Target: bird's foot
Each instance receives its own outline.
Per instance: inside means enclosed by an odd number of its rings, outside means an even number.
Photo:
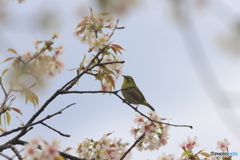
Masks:
[[[139,103],[135,108],[137,111],[138,107]]]

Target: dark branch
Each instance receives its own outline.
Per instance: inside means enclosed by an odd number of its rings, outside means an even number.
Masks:
[[[5,96],[6,97],[7,97],[7,93],[4,87],[3,86],[2,81],[0,79],[0,84]]]
[[[123,160],[126,156],[132,149],[132,148],[136,146],[136,144],[142,140],[144,138],[145,134],[144,132],[135,142],[124,154],[120,159],[121,160]]]
[[[141,115],[148,119],[149,120],[153,122],[154,122],[158,123],[172,126],[177,127],[188,127],[192,129],[193,127],[189,125],[178,125],[162,122],[154,120],[153,120],[141,112],[136,108],[133,106],[128,102],[120,96],[118,94],[119,91],[123,90],[127,90],[133,87],[129,87],[127,88],[126,88],[114,91],[71,91],[59,90],[59,93],[62,94],[70,94],[75,93],[79,94],[90,93],[94,94],[97,93],[106,93],[113,94],[120,98],[123,102],[129,105],[130,107]]]
[[[17,149],[16,149],[14,145],[10,144],[8,145],[10,149],[11,147],[11,149],[15,154],[18,158],[19,160],[23,160],[22,156],[20,154]]]
[[[54,116],[62,113],[62,111],[68,108],[73,105],[75,105],[75,103],[74,103],[72,104],[71,104],[59,111],[51,115],[49,115],[42,119],[34,123],[26,125],[22,127],[19,127],[10,131],[6,132],[1,135],[0,136],[0,137],[5,136],[14,132],[16,132],[20,130],[23,130],[24,128],[24,130],[31,126],[33,126],[37,124],[41,123],[46,120],[49,119]],[[13,141],[14,141],[14,139],[10,140]]]
[[[1,156],[9,160],[11,160],[13,159],[4,154],[0,152],[0,156]]]
[[[63,136],[68,137],[70,137],[70,135],[61,133],[61,132],[51,127],[43,122],[41,122],[41,124],[56,132]]]

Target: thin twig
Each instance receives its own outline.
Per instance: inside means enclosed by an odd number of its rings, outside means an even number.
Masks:
[[[23,147],[22,149],[18,151],[20,153],[24,151],[25,149]],[[13,155],[11,158],[11,160],[15,160],[14,159],[16,156],[17,155]]]
[[[20,154],[17,149],[16,149],[14,145],[10,144],[8,145],[10,149],[11,147],[11,149],[15,154],[18,158],[19,160],[23,160],[22,156]]]
[[[109,37],[108,42],[112,36],[117,28],[118,22],[119,24],[119,20],[118,18],[115,26],[112,32]]]
[[[99,51],[90,62],[80,74],[76,76],[68,82],[62,87],[61,86],[61,90],[67,90],[71,89],[74,84],[76,84],[76,83],[81,77],[82,75],[83,77],[84,73],[88,72],[88,68],[92,65],[97,57],[103,52],[105,48],[104,48],[100,50]]]
[[[98,75],[90,72],[87,72],[85,73],[93,76],[97,76]]]
[[[0,84],[6,98],[7,95],[6,91],[2,83],[2,80],[0,80]]]
[[[0,152],[0,156],[1,156],[9,160],[11,160],[13,159],[4,154]]]
[[[11,97],[13,97],[13,95],[10,95],[10,96],[9,95],[10,93],[7,93],[7,96],[5,96],[3,103],[1,104],[1,107],[0,107],[0,115],[7,111],[7,107],[5,107],[6,102],[8,101]],[[8,96],[9,96],[9,97]]]
[[[41,122],[41,124],[56,132],[63,136],[68,137],[70,137],[70,135],[61,133],[61,132],[55,129],[43,122]]]
[[[49,115],[42,119],[34,123],[29,124],[22,127],[19,127],[10,131],[4,133],[0,135],[0,137],[5,136],[14,132],[18,132],[17,131],[25,129],[31,126],[33,126],[42,122],[48,119],[49,119],[54,116],[62,113],[62,111],[68,108],[73,105],[75,105],[75,103],[74,103],[72,104],[71,104],[57,112],[51,115]]]
[[[100,66],[109,64],[120,63],[125,63],[125,61],[116,61],[112,62],[108,62],[102,63],[98,63],[89,68],[87,71],[89,71],[96,67],[96,66]]]
[[[53,43],[49,43],[49,44],[43,47],[46,47],[42,49],[39,53],[35,53],[33,57],[31,57],[28,61],[24,63],[24,67],[25,66],[31,61],[41,54],[49,48]]]
[[[116,29],[125,29],[125,27],[123,26],[121,27],[116,27]]]
[[[135,142],[124,154],[120,159],[121,160],[123,160],[126,156],[132,149],[132,148],[136,146],[136,144],[142,140],[144,138],[145,134],[144,132]]]
[[[193,127],[189,125],[177,125],[163,122],[159,121],[153,120],[138,110],[136,110],[138,109],[134,107],[128,102],[116,93],[114,93],[114,94],[127,104],[137,112],[144,117],[153,122],[154,122],[167,125],[177,127],[188,127],[192,129],[193,129]]]

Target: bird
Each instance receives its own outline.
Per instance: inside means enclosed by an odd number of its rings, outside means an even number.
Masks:
[[[146,100],[144,96],[137,86],[134,80],[131,76],[125,75],[123,75],[124,79],[121,89],[122,94],[126,101],[127,101],[131,104],[135,104],[139,105],[139,104],[149,107],[152,111],[156,111],[155,110]]]

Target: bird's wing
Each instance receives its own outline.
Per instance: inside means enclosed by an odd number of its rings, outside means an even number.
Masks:
[[[141,95],[144,100],[146,100],[144,96],[137,86],[135,86],[135,90]]]

